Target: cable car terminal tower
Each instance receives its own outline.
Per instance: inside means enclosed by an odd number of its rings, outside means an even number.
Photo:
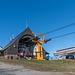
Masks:
[[[50,54],[47,52],[46,51],[42,46],[42,44],[47,43],[47,41],[50,41],[50,39],[45,40],[44,39],[46,35],[36,33],[32,33],[32,32],[29,27],[27,29],[22,32],[8,43],[3,49],[5,58],[8,59],[15,59],[19,57],[22,58],[30,59],[29,58],[37,60],[46,60],[46,56]],[[43,40],[39,40],[42,39],[38,37],[38,36],[42,36],[42,38]]]

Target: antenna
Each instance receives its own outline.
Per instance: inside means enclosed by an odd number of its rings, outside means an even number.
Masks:
[[[10,41],[12,41],[14,38],[14,33],[12,37],[10,37]]]
[[[14,38],[14,33],[12,38],[13,40]]]
[[[26,29],[27,27],[27,19],[26,21]]]

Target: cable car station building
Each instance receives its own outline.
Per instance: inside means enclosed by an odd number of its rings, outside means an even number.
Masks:
[[[36,34],[35,33],[32,33],[32,31],[30,30],[29,26],[27,29],[22,32],[18,36],[11,40],[3,49],[4,50],[4,56],[6,57],[7,60],[9,57],[10,59],[16,59],[17,58],[17,56],[20,56],[20,57],[31,57],[32,59],[38,59],[38,60],[42,60],[45,59],[47,54],[50,54],[48,52],[45,51],[45,49],[41,46],[43,43],[40,44],[39,41],[37,41],[38,39],[35,38],[36,37]],[[43,35],[44,37],[45,35]],[[40,46],[38,47],[38,45]],[[34,40],[32,41],[32,40]],[[42,58],[40,59],[40,58]],[[34,35],[35,34],[35,35]],[[44,39],[44,38],[43,38]],[[38,42],[38,43],[37,43]],[[46,42],[45,42],[46,43]],[[38,43],[39,43],[39,44]],[[37,58],[38,57],[38,58]]]
[[[74,47],[64,48],[66,49],[57,50],[54,54],[54,56],[59,56],[59,59],[64,59],[61,57],[66,56],[66,59],[74,59],[74,56],[73,56],[75,53],[75,45]]]

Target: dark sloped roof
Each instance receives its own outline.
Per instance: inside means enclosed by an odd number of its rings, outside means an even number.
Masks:
[[[29,30],[31,29],[29,27],[18,35],[12,40],[3,49],[3,50],[9,47],[12,44],[25,32],[28,32],[29,31],[30,34],[30,31]],[[27,30],[28,30],[28,31]]]

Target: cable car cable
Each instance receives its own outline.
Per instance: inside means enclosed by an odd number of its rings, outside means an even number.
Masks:
[[[44,33],[43,35],[51,33],[62,29],[75,25],[75,23],[73,23],[68,25],[67,25],[54,30]],[[63,34],[65,35],[56,36],[49,39],[53,39],[65,36],[73,34],[75,34],[75,32],[71,32],[73,33]],[[37,36],[38,37],[41,35]]]
[[[45,33],[43,34],[48,34],[59,30],[69,27],[75,25],[75,23],[70,24],[56,29]]]
[[[56,36],[49,39],[53,39],[65,36],[75,34],[75,32],[71,32],[71,33],[66,34],[58,36]]]

